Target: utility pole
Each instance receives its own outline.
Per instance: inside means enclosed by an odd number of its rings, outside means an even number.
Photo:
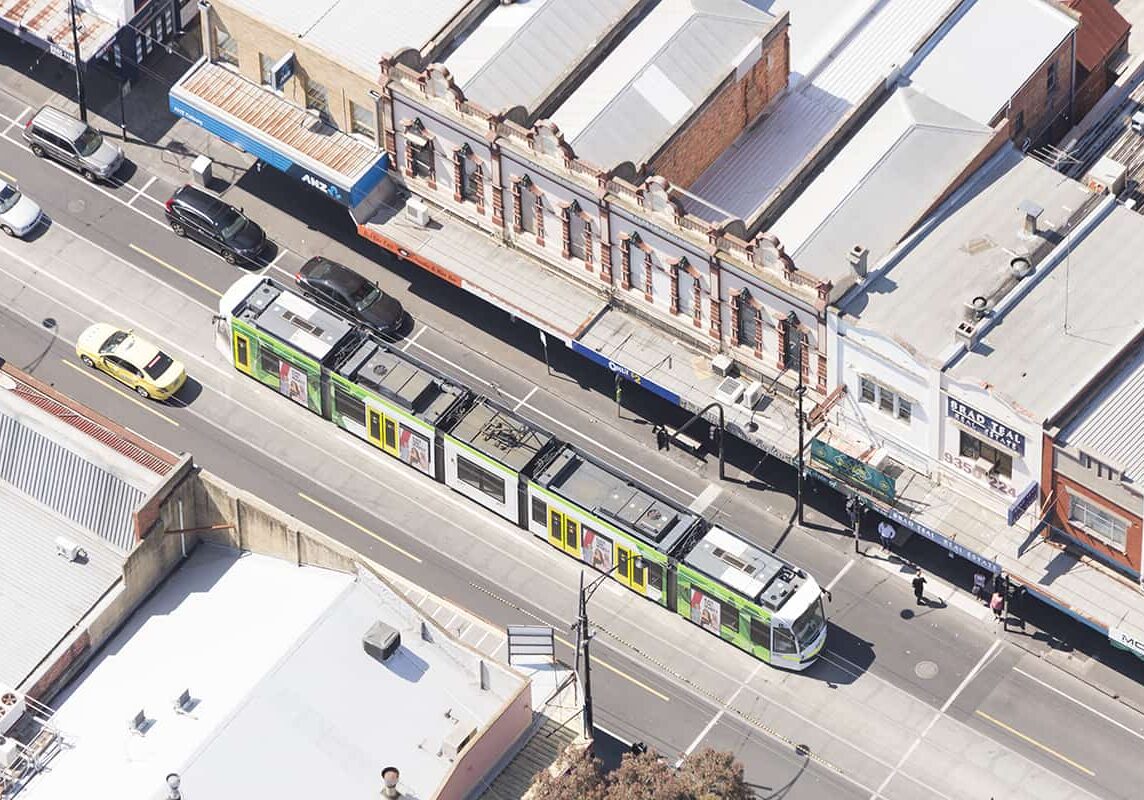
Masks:
[[[797,521],[800,526],[804,524],[804,450],[805,446],[804,437],[804,424],[803,401],[806,389],[803,380],[803,346],[799,320],[795,312],[791,311],[787,316],[788,330],[788,336],[796,336],[797,357],[796,361],[797,375],[797,386],[796,390],[797,404],[798,444],[796,498]]]
[[[590,634],[587,606],[589,600],[599,586],[615,572],[622,565],[618,563],[597,577],[589,585],[584,585],[584,573],[581,571],[578,601],[578,620],[572,627],[576,629],[578,642],[577,657],[583,659],[583,668],[581,676],[584,697],[583,704],[583,730],[586,739],[593,739],[594,725],[591,691],[590,664]],[[645,569],[642,556],[636,556],[629,562],[632,576]]]
[[[79,111],[80,120],[87,123],[87,114],[85,90],[81,72],[82,67],[77,26],[75,0],[69,0],[69,7],[72,37],[73,41],[73,54]]]
[[[851,526],[854,540],[854,548],[856,554],[860,552],[860,534],[861,508],[857,494],[851,494],[846,502],[846,509]]]

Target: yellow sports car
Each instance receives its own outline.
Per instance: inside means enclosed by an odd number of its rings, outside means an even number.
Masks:
[[[134,334],[103,323],[96,323],[85,330],[78,339],[76,349],[77,355],[83,363],[106,373],[131,388],[144,398],[164,400],[175,394],[186,381],[185,365]]]

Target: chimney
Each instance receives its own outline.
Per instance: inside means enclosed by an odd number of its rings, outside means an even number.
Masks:
[[[1018,210],[1023,216],[1023,222],[1020,234],[1028,239],[1038,235],[1037,225],[1039,217],[1043,214],[1044,208],[1029,200],[1025,200],[1018,206]]]
[[[981,320],[985,316],[988,304],[987,298],[983,296],[977,296],[963,306],[963,318],[965,322],[971,323],[975,323]]]
[[[868,249],[857,244],[852,247],[847,256],[848,262],[856,275],[861,280],[867,276],[868,264]]]

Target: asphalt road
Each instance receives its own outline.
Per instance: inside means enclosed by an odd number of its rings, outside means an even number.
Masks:
[[[860,678],[895,687],[936,710],[934,730],[957,723],[1101,797],[1132,797],[1144,769],[1116,755],[1141,737],[1140,717],[1104,695],[998,641],[991,623],[958,592],[933,584],[947,602],[918,610],[912,603],[904,563],[874,554],[857,558],[833,517],[811,510],[808,530],[793,528],[788,471],[749,452],[732,452],[729,481],[718,482],[712,466],[675,451],[665,456],[650,450],[647,420],[679,413],[632,391],[620,416],[607,394],[610,376],[558,348],[549,354],[554,374],[548,375],[535,333],[469,296],[384,255],[351,233],[342,209],[328,207],[267,170],[243,180],[231,196],[293,198],[301,207],[266,224],[281,243],[265,269],[285,281],[301,261],[297,232],[313,242],[327,230],[334,235],[322,250],[367,272],[407,303],[419,324],[401,346],[504,402],[683,502],[710,501],[705,513],[809,569],[832,591],[830,643],[825,657],[808,673],[782,682],[817,681],[843,693]],[[175,290],[189,301],[172,322],[208,330],[211,307],[238,272],[210,253],[173,236],[162,221],[162,204],[173,184],[139,171],[123,173],[123,185],[93,188],[59,167],[33,158],[17,140],[21,101],[0,94],[0,169],[44,205],[52,221],[28,243],[0,241],[0,282],[6,307],[0,313],[0,355],[164,446],[194,453],[196,462],[500,625],[531,616],[561,629],[572,618],[571,585],[556,598],[540,601],[524,585],[502,584],[491,594],[485,576],[464,558],[428,546],[402,518],[375,512],[307,468],[314,457],[355,458],[356,442],[329,442],[336,454],[306,452],[282,423],[257,445],[241,432],[240,417],[270,429],[256,408],[274,403],[274,417],[314,426],[309,415],[224,369],[201,369],[189,358],[193,380],[174,406],[143,403],[108,380],[77,367],[71,347],[76,333],[92,318],[130,323],[165,310],[146,305],[162,286]],[[912,796],[896,768],[883,787],[847,780],[740,713],[724,712],[728,695],[713,699],[680,681],[690,667],[683,657],[666,671],[600,636],[595,653],[606,666],[594,674],[598,722],[629,740],[642,740],[669,755],[700,746],[731,747],[741,756],[762,796],[788,797]],[[90,267],[108,270],[105,296],[77,296],[71,271]],[[414,478],[392,464],[385,472],[389,502],[412,495]],[[51,277],[50,290],[28,288],[23,277],[30,268]],[[221,364],[201,338],[194,341],[195,357]],[[913,542],[906,552],[911,559],[925,557]],[[920,738],[903,758],[927,746]],[[191,341],[175,338],[173,347],[190,347]],[[438,488],[418,486],[431,497]],[[174,337],[181,327],[159,332]],[[838,510],[824,497],[824,510]]]

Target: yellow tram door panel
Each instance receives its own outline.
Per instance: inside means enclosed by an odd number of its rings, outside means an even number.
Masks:
[[[233,351],[235,366],[241,371],[249,375],[253,376],[253,368],[252,364],[250,340],[248,336],[235,330],[233,334]]]
[[[630,561],[631,578],[630,587],[641,594],[644,594],[646,589],[646,567],[636,565],[640,556],[638,552],[632,554]]]
[[[633,560],[632,551],[623,545],[618,543],[615,545],[616,553],[616,567],[615,576],[619,582],[631,588],[635,588],[632,583]]]
[[[580,527],[578,521],[569,517],[565,517],[563,549],[570,554],[577,558],[581,558],[580,532]]]
[[[367,407],[367,434],[370,441],[389,454],[396,456],[398,452],[397,441],[396,422],[374,408]]]
[[[563,548],[564,514],[550,507],[549,509],[548,532],[548,539],[551,544],[557,547]]]

